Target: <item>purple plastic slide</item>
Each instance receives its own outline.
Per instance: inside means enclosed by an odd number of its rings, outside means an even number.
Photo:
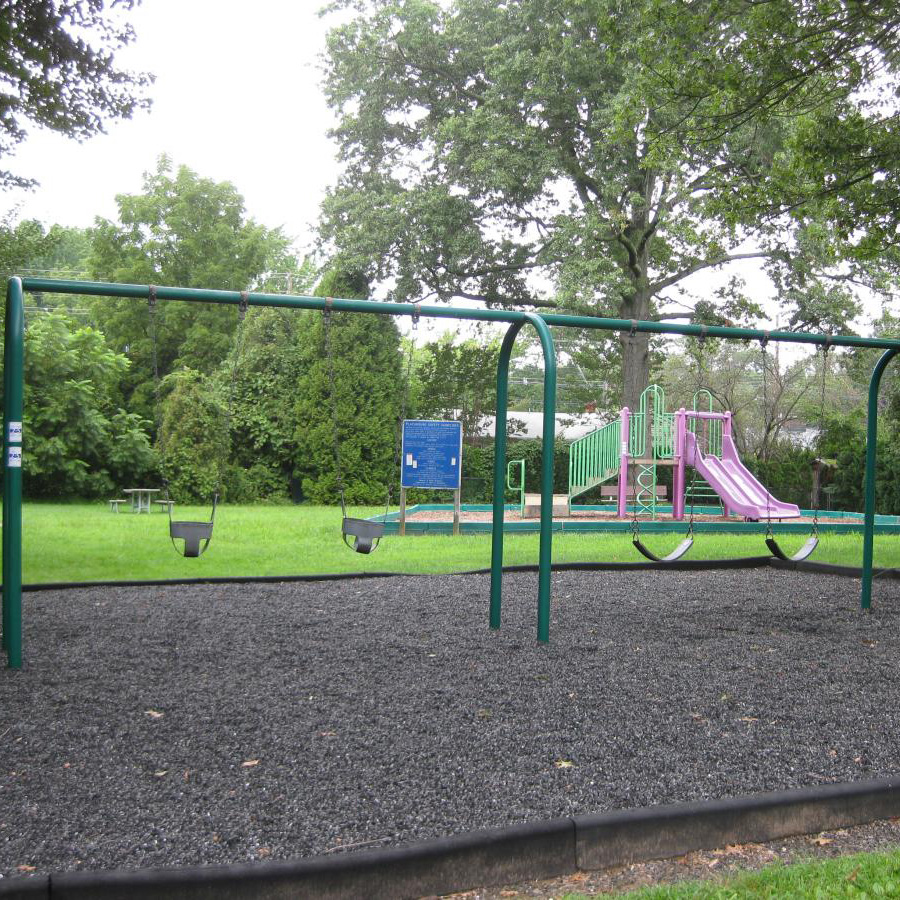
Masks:
[[[694,434],[686,430],[685,435],[685,463],[694,467],[719,495],[728,510],[754,520],[777,519],[799,517],[800,511],[797,505],[784,503],[774,498],[741,462],[732,439],[729,435],[722,435],[722,457],[704,456],[697,446]]]

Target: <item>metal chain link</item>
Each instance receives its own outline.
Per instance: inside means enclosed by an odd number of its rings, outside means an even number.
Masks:
[[[709,420],[700,419],[694,422],[695,452],[702,454],[709,451]],[[707,326],[703,323],[698,340],[698,371],[701,388],[705,390],[706,378],[704,356],[704,347],[707,336]],[[686,537],[692,538],[694,534],[694,525],[697,475],[697,468],[696,463],[692,468],[691,476],[689,521]],[[697,439],[697,421],[703,423],[700,427],[703,445]]]
[[[330,336],[333,298],[327,296],[325,308],[323,310],[323,328],[327,365],[328,369],[332,419],[333,456],[335,465],[335,471],[341,506],[342,517],[346,518],[345,492],[340,452],[339,422],[338,418],[336,384],[333,354]]]
[[[819,429],[820,439],[824,432],[825,425],[826,379],[828,355],[830,347],[830,338],[822,348],[822,363],[820,393],[819,424]],[[818,489],[816,492],[813,514],[813,524],[812,535],[818,537],[819,516],[822,468],[820,464],[819,471],[819,476]]]
[[[406,415],[410,388],[412,369],[415,352],[417,332],[420,315],[419,308],[415,307],[412,317],[409,351],[407,356],[403,390],[401,401],[401,409],[399,419],[395,428],[393,453],[392,458],[392,468],[388,478],[385,508],[385,518],[388,513],[393,499],[394,481],[395,474],[398,470],[401,462],[400,457],[402,449],[402,430]]]
[[[686,537],[693,537],[694,533],[695,504],[696,494],[697,465],[695,459],[695,464],[692,468],[690,492],[691,496],[688,528]],[[708,453],[709,445],[708,420],[698,420],[704,423],[701,430],[702,441]],[[704,449],[697,440],[695,435],[695,451],[703,455]]]
[[[768,333],[760,340],[762,359],[763,373],[763,439],[765,442],[767,424],[768,406],[767,388],[768,374],[768,357],[767,353]],[[768,488],[764,487],[766,498],[766,511],[767,515],[766,524],[766,535],[768,539],[774,537],[771,519],[771,495]]]
[[[640,536],[640,525],[638,517],[637,492],[636,467],[633,457],[629,455],[629,479],[626,479],[626,508],[628,501],[627,481],[630,480],[632,497],[632,510],[631,529],[632,539],[637,540]],[[630,442],[630,433],[625,439]]]
[[[234,355],[225,420],[225,450],[219,457],[219,462],[217,470],[217,482],[214,494],[214,499],[220,495],[222,485],[224,465],[224,457],[230,456],[232,444],[231,429],[235,388],[243,342],[245,319],[249,304],[249,295],[247,291],[242,291],[240,295],[239,308],[239,317],[234,350]]]
[[[151,343],[151,352],[154,389],[154,414],[157,438],[160,456],[160,475],[164,490],[164,500],[169,501],[169,484],[166,472],[166,457],[165,444],[163,439],[161,385],[158,362],[156,313],[157,295],[156,285],[149,285],[148,292],[149,333]],[[170,505],[166,508],[170,510]]]

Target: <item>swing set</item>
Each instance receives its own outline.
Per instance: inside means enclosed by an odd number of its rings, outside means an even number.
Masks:
[[[619,420],[604,427],[622,448],[619,470],[618,516],[625,519],[628,509],[625,486],[630,484],[632,542],[638,552],[655,563],[671,563],[679,560],[693,547],[695,507],[699,477],[721,502],[725,513],[742,515],[749,521],[766,521],[765,543],[773,556],[784,561],[799,562],[808,558],[818,546],[819,498],[815,498],[811,534],[800,549],[791,555],[779,545],[773,530],[772,520],[800,517],[797,505],[779,502],[740,461],[732,436],[731,412],[717,413],[712,410],[712,395],[705,389],[694,394],[693,410],[666,411],[664,394],[659,385],[651,384],[641,395],[637,412],[622,408]],[[645,513],[655,517],[657,469],[659,465],[671,466],[673,471],[672,515],[675,520],[683,520],[686,495],[690,497],[690,510],[686,535],[669,554],[659,556],[644,544],[640,531],[640,516]],[[822,347],[821,384],[819,415],[820,432],[824,426],[825,378],[829,345]],[[762,340],[762,407],[768,412],[768,357]],[[702,395],[706,395],[708,410],[699,410]],[[691,466],[691,484],[686,486],[686,469]]]
[[[4,457],[2,599],[2,646],[10,668],[22,666],[22,472],[24,393],[24,294],[28,291],[137,299],[148,303],[152,296],[160,300],[237,306],[245,310],[251,306],[400,316],[479,321],[507,324],[498,359],[489,626],[496,629],[501,625],[509,365],[515,338],[525,324],[536,329],[544,358],[540,533],[537,604],[537,641],[549,642],[551,572],[552,568],[552,510],[556,391],[556,361],[551,326],[732,339],[761,342],[763,348],[770,342],[799,343],[828,348],[835,346],[879,349],[884,351],[875,366],[869,384],[861,594],[861,608],[870,608],[873,568],[878,392],[883,371],[900,349],[900,340],[752,329],[723,326],[707,326],[495,309],[462,309],[362,300],[166,287],[90,282],[14,276],[7,281],[4,348]],[[186,555],[199,556],[211,539],[218,494],[216,490],[209,520],[201,523],[170,520],[170,538],[185,540]],[[344,542],[361,553],[372,552],[380,538],[377,528],[361,534],[355,522],[371,522],[349,518],[342,503]]]

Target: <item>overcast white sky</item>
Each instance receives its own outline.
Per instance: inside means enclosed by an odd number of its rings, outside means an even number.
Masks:
[[[129,121],[109,122],[108,133],[81,144],[50,133],[33,132],[13,161],[14,171],[38,179],[40,186],[35,192],[10,192],[2,198],[5,208],[21,203],[19,218],[36,218],[48,224],[91,225],[95,215],[116,217],[115,194],[140,192],[143,173],[154,169],[157,157],[163,152],[207,178],[231,181],[245,199],[247,212],[267,227],[281,226],[302,247],[306,245],[326,187],[337,177],[333,146],[325,134],[333,122],[319,87],[318,59],[329,23],[318,18],[319,0],[253,0],[252,4],[213,0],[147,0],[129,16],[137,33],[137,41],[116,57],[121,66],[153,72],[158,78],[150,90],[154,107]]]
[[[205,177],[232,182],[245,199],[247,213],[267,227],[282,226],[301,252],[310,245],[320,202],[338,176],[334,145],[325,134],[334,122],[321,93],[319,63],[327,31],[337,20],[318,17],[321,0],[256,0],[249,4],[217,0],[149,0],[128,15],[137,33],[137,42],[117,55],[119,66],[155,73],[152,109],[129,120],[108,123],[108,133],[81,144],[48,132],[33,131],[12,162],[13,172],[36,178],[41,186],[33,192],[6,192],[0,212],[18,204],[18,218],[37,218],[46,224],[91,225],[96,215],[116,218],[115,194],[140,192],[143,173],[154,169],[157,157],[163,152]],[[457,325],[438,320],[430,323],[438,332]]]

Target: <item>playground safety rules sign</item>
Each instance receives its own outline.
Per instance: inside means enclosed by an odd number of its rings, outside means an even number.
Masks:
[[[461,484],[462,427],[459,421],[417,420],[403,420],[401,484],[404,488],[424,488],[458,490]]]

